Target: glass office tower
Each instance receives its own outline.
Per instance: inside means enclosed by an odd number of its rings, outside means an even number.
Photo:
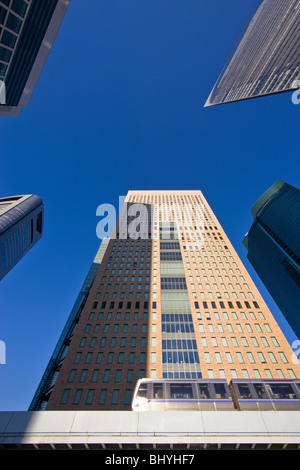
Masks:
[[[244,243],[248,250],[248,258],[298,338],[300,338],[300,214],[300,190],[279,180],[264,193],[253,206],[252,211],[254,221],[245,239]]]
[[[15,116],[19,115],[23,107],[27,106],[56,36],[70,2],[69,0],[6,0],[0,2],[0,86],[3,81],[6,89],[0,101],[0,116]]]
[[[290,91],[300,87],[295,82],[300,79],[300,5],[299,0],[264,0],[258,8],[248,23],[239,41],[216,83],[205,105],[210,106]]]
[[[44,208],[42,200],[37,195],[24,195],[2,198],[0,200],[0,281],[14,267],[35,244],[41,239],[43,230],[43,218]]]
[[[293,379],[300,376],[299,364],[291,362],[292,350],[250,277],[213,212],[200,191],[129,191],[114,232],[110,238],[104,241],[99,267],[75,322],[67,328],[59,343],[64,345],[64,350],[51,365],[52,373],[44,376],[30,409],[63,410],[75,409],[114,410],[130,410],[132,393],[139,378],[185,379],[210,378],[225,379],[229,382],[232,378],[251,379],[260,378]]]

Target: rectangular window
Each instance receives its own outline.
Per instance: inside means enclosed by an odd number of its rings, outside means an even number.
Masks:
[[[124,403],[126,405],[130,405],[131,403],[131,399],[132,391],[130,389],[126,389],[128,390],[125,390],[125,394]]]
[[[82,353],[81,352],[77,352],[79,353],[76,353],[74,361],[74,363],[78,364],[80,361]]]
[[[121,381],[122,374],[122,370],[120,369],[119,368],[116,372],[115,378],[115,382],[118,383],[122,382]]]
[[[115,405],[118,404],[119,396],[119,391],[118,389],[114,389],[113,392],[111,404]]]
[[[100,393],[99,400],[99,404],[104,405],[106,400],[107,391],[106,389],[102,389]]]
[[[73,404],[74,404],[78,405],[80,401],[82,393],[82,389],[77,389],[74,397]]]
[[[105,383],[109,381],[110,375],[110,370],[105,370],[103,378],[103,382],[105,382]]]
[[[83,369],[81,373],[80,380],[78,381],[83,382],[87,381],[86,380],[87,374],[88,373],[88,369]]]
[[[127,372],[127,383],[132,383],[133,379],[133,369],[129,369]]]
[[[94,369],[91,380],[91,382],[97,382],[99,374],[99,369]]]
[[[107,363],[110,364],[113,362],[114,353],[112,352],[111,351],[108,355],[107,359]]]
[[[70,393],[70,389],[65,389],[62,396],[60,404],[66,404]]]
[[[91,405],[92,403],[95,391],[94,389],[90,389],[88,392],[86,402],[86,404]]]
[[[77,370],[76,369],[72,369],[70,372],[70,373],[69,377],[68,382],[72,382],[74,381]]]

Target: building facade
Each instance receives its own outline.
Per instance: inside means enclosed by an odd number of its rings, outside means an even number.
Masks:
[[[239,41],[227,62],[208,99],[205,106],[210,106],[227,103],[279,93],[290,91],[299,88],[300,70],[300,5],[298,0],[264,0],[249,21],[244,30]]]
[[[177,379],[212,378],[232,380],[231,378],[251,379],[260,378],[293,379],[300,376],[299,364],[294,364],[291,359],[293,351],[266,305],[201,191],[129,191],[113,235],[105,243],[102,260],[74,329],[67,339],[68,349],[59,365],[55,379],[42,400],[37,396],[31,409],[62,410],[130,410],[132,394],[138,379],[143,377]]]
[[[14,0],[0,1],[0,82],[1,86],[0,116],[15,116],[19,115],[23,107],[27,106],[40,75],[70,2],[69,0]]]
[[[14,267],[35,244],[41,239],[43,230],[43,219],[44,207],[43,202],[37,195],[24,195],[2,198],[0,200],[0,281]]]
[[[298,338],[300,338],[300,214],[300,190],[279,180],[261,196],[252,208],[253,222],[249,232],[245,238],[244,243],[248,250],[247,257],[258,274]]]

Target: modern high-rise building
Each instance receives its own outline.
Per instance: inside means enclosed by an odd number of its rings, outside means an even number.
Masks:
[[[91,277],[84,301],[79,308],[75,307],[36,393],[30,410],[130,410],[133,391],[139,378],[164,379],[222,379],[228,382],[232,379],[294,379],[300,377],[300,365],[291,360],[293,351],[246,270],[201,191],[129,191],[114,231],[109,239],[104,240],[98,266]]]
[[[258,274],[298,338],[300,338],[300,220],[300,190],[278,179],[257,201],[252,208],[253,222],[249,232],[244,239],[244,243],[248,250],[248,259]]]
[[[300,5],[299,0],[263,0],[249,21],[215,85],[205,105],[210,106],[232,102],[290,91],[299,88],[300,72]]]
[[[0,200],[0,281],[7,274],[42,237],[43,227],[43,218],[44,208],[43,201],[37,195],[24,195],[2,198]]]
[[[15,116],[19,115],[23,107],[27,106],[40,75],[71,0],[5,0],[0,2],[0,83],[1,87],[0,116]]]

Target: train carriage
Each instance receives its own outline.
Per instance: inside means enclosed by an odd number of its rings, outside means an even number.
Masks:
[[[133,411],[139,411],[200,410],[219,410],[234,409],[234,405],[231,396],[230,390],[226,381],[220,380],[163,380],[142,379],[138,381],[133,397],[132,406]]]
[[[132,401],[132,410],[137,411],[204,411],[235,410],[239,411],[248,410],[300,410],[300,380],[252,380],[232,379],[229,385],[226,380],[208,379],[189,380],[147,379],[141,379],[137,382]]]
[[[243,410],[300,410],[300,381],[276,380],[275,379],[269,380],[238,380],[236,379],[231,381],[231,390],[238,409]]]

